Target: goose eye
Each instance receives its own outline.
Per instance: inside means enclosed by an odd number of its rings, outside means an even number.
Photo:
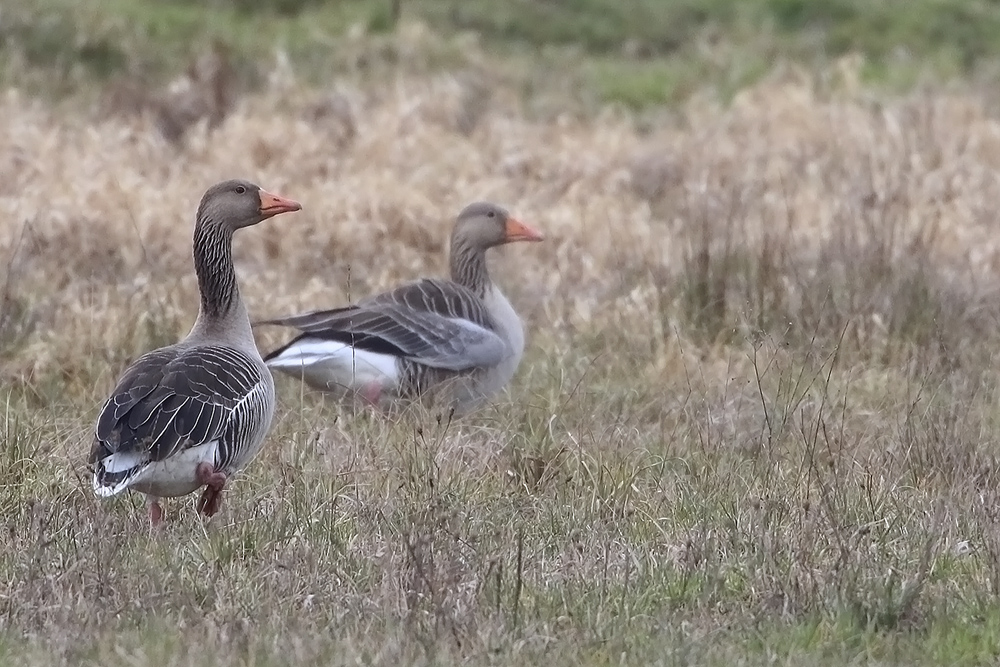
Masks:
[[[238,194],[245,194],[246,192],[246,188],[241,185],[236,187],[235,192]]]
[[[496,213],[493,211],[489,211],[486,215],[490,218],[494,218],[496,217]]]

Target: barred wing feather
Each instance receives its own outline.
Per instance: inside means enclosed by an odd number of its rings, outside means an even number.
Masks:
[[[166,459],[185,449],[214,441],[220,441],[221,466],[225,466],[237,454],[234,450],[246,426],[233,421],[246,421],[245,408],[255,402],[249,400],[259,393],[264,381],[261,372],[248,355],[233,348],[222,346],[206,346],[191,349],[166,348],[148,353],[136,361],[124,374],[98,417],[94,441],[89,460],[95,471],[95,489],[111,495],[125,486],[145,465]]]
[[[507,344],[497,332],[497,327],[482,301],[471,291],[453,282],[434,279],[426,279],[403,285],[393,290],[364,299],[351,306],[329,310],[317,311],[260,323],[290,326],[299,329],[302,335],[266,356],[265,361],[271,360],[304,341],[327,340],[340,342],[356,349],[395,356],[432,367],[455,371],[494,365],[500,362],[507,352]]]

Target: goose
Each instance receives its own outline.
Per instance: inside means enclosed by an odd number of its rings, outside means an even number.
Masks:
[[[542,233],[511,216],[505,208],[489,202],[475,202],[465,207],[458,215],[451,234],[450,280],[425,277],[343,307],[259,321],[255,325],[278,325],[297,329],[301,333],[291,341],[265,355],[264,361],[272,369],[298,378],[317,391],[350,391],[377,407],[387,398],[389,404],[444,393],[452,416],[462,416],[480,407],[507,385],[520,363],[525,343],[523,324],[506,297],[491,279],[487,269],[486,250],[515,241],[543,241]]]
[[[145,353],[126,369],[99,413],[89,460],[93,472],[92,487],[97,496],[110,497],[129,489],[145,494],[151,528],[162,524],[161,498],[183,496],[205,487],[196,509],[209,518],[221,508],[222,491],[229,477],[247,464],[259,451],[270,427],[275,405],[273,378],[256,348],[246,307],[240,295],[232,257],[232,233],[283,213],[301,210],[299,203],[270,193],[245,180],[229,180],[210,187],[199,204],[193,239],[193,256],[200,294],[200,310],[191,331],[181,342]]]

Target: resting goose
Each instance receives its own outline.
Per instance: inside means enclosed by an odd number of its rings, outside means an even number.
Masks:
[[[479,201],[464,208],[457,217],[451,237],[450,280],[428,278],[409,283],[343,307],[257,322],[297,328],[302,334],[264,357],[268,367],[300,378],[309,386],[322,391],[347,388],[378,406],[383,397],[410,399],[448,387],[450,408],[459,416],[482,405],[510,381],[525,350],[523,324],[507,299],[489,277],[485,253],[489,248],[517,241],[542,241],[543,234],[510,216],[502,206]]]
[[[159,498],[182,496],[206,486],[197,506],[198,511],[210,517],[221,507],[222,491],[227,479],[256,456],[270,427],[274,409],[273,379],[256,347],[246,309],[239,292],[232,256],[232,233],[282,213],[301,210],[299,203],[262,191],[257,185],[241,180],[230,180],[211,187],[201,199],[194,231],[193,253],[200,294],[200,311],[188,336],[178,343],[143,354],[124,372],[97,419],[94,442],[88,459],[93,469],[93,488],[98,496],[108,497],[129,489],[145,493],[152,527],[163,521]]]

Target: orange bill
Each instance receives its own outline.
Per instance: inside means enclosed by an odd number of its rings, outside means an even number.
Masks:
[[[506,242],[525,241],[540,241],[544,240],[544,235],[539,231],[531,227],[512,217],[509,217],[506,222],[505,235]]]
[[[297,202],[268,192],[263,190],[259,190],[260,204],[260,211],[264,216],[269,217],[283,213],[301,210],[301,205]]]

